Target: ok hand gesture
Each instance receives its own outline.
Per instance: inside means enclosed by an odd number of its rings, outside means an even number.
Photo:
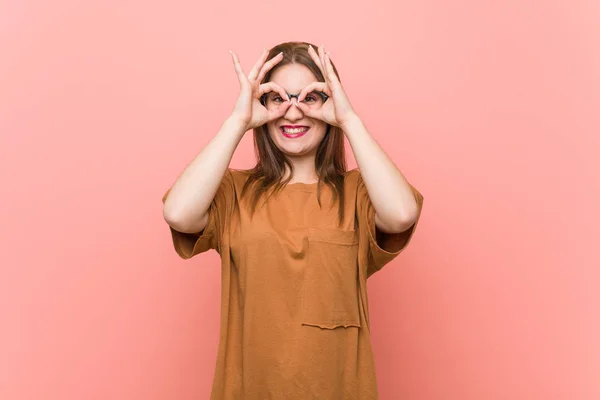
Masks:
[[[297,105],[303,112],[307,116],[321,120],[331,125],[337,126],[343,129],[346,124],[354,118],[356,114],[336,75],[328,53],[326,54],[323,46],[318,47],[318,54],[311,45],[308,51],[310,56],[317,65],[325,78],[325,82],[316,82],[309,85],[302,90],[295,105]],[[310,107],[302,102],[308,94],[315,90],[323,92],[330,98],[319,108],[315,109]]]
[[[230,51],[232,56],[235,70],[237,73],[240,86],[240,92],[233,111],[231,117],[240,123],[244,127],[244,132],[281,117],[284,115],[291,104],[287,95],[283,88],[273,82],[269,82],[260,84],[266,73],[275,65],[283,59],[281,52],[266,63],[264,62],[268,56],[268,50],[264,49],[263,54],[246,77],[237,56],[234,52]],[[287,99],[276,108],[268,111],[260,102],[260,98],[263,94],[271,91],[275,91],[281,95],[283,99]]]

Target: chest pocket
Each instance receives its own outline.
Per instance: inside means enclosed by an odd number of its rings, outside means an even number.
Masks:
[[[360,322],[358,302],[358,266],[357,262],[358,250],[358,230],[349,231],[327,228],[314,228],[309,231],[307,263],[304,279],[302,313],[302,324],[331,329],[341,326],[347,327],[352,326],[360,327]]]

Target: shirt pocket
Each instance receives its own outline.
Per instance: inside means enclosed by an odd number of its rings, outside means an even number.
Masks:
[[[351,326],[360,327],[360,321],[358,301],[358,248],[359,238],[357,229],[351,231],[327,228],[311,228],[308,233],[308,250],[306,270],[304,278],[302,312],[302,324],[331,329],[341,326],[347,327]]]

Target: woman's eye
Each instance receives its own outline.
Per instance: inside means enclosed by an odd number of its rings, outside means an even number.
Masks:
[[[273,100],[277,102],[282,101],[284,100],[280,97],[282,96],[275,96]]]
[[[316,100],[314,96],[310,95],[312,96],[307,96],[304,100],[304,101],[309,102],[315,101]]]

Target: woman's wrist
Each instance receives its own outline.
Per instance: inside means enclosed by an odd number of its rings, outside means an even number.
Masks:
[[[231,114],[225,121],[223,125],[229,129],[233,130],[238,132],[240,136],[242,136],[249,130],[247,122],[242,119],[234,114]]]
[[[345,132],[349,129],[351,129],[353,125],[361,124],[362,122],[360,118],[356,113],[351,113],[344,121],[340,123],[339,127]]]

